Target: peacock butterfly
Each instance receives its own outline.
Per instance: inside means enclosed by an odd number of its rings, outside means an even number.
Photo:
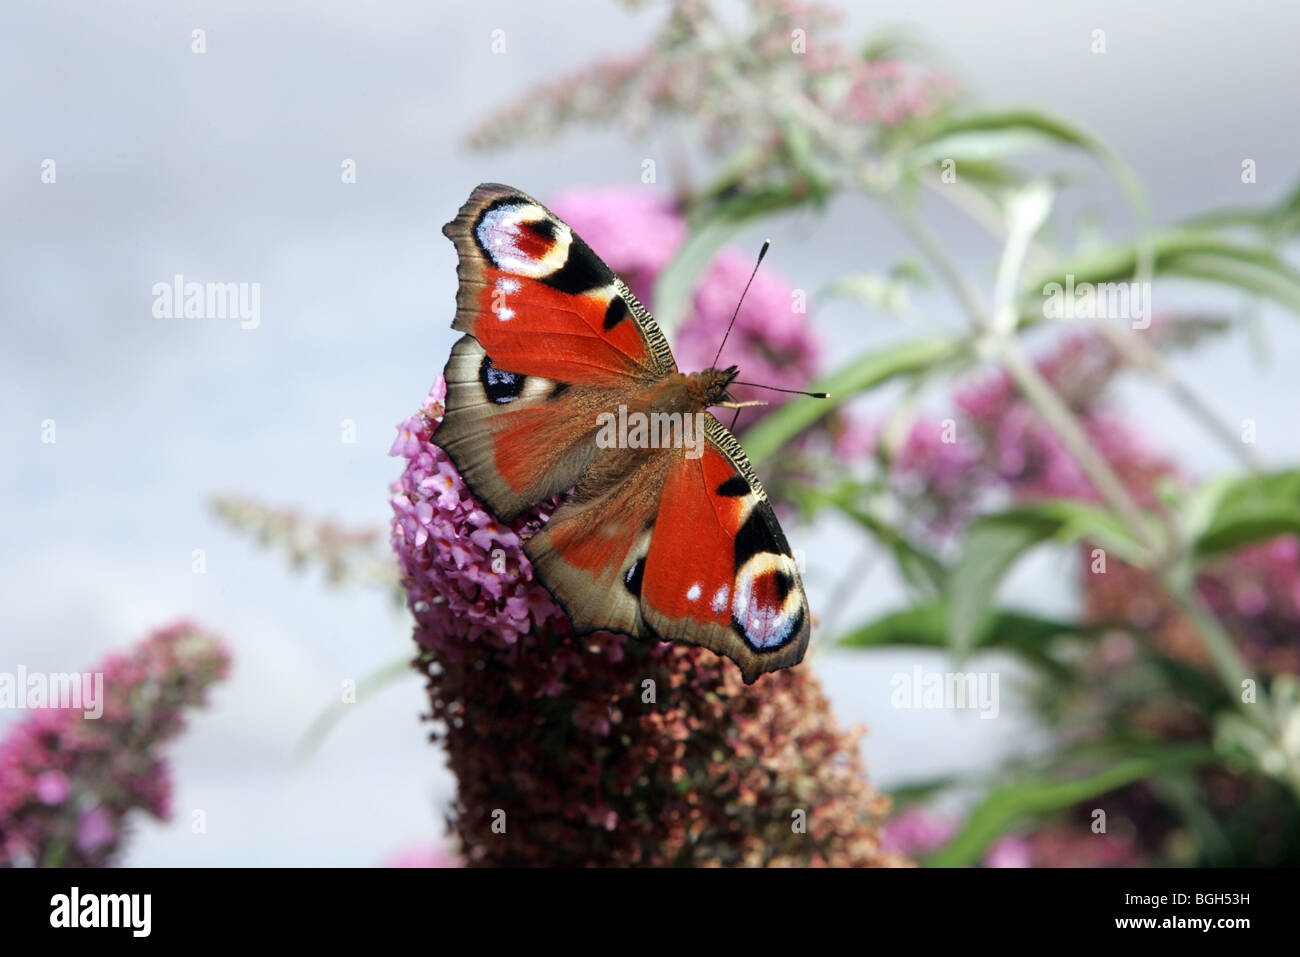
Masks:
[[[563,606],[578,634],[607,629],[642,638],[700,644],[736,662],[748,684],[764,673],[801,662],[810,638],[810,616],[796,563],[763,489],[737,439],[707,409],[733,402],[727,388],[737,377],[736,367],[680,374],[664,335],[647,310],[589,246],[538,201],[508,186],[482,183],[443,230],[457,248],[459,285],[453,328],[465,334],[454,344],[446,369],[445,416],[434,436],[475,495],[506,523],[555,494],[573,489],[570,496],[523,546],[539,579]],[[699,443],[599,442],[612,416],[669,417],[698,422]]]

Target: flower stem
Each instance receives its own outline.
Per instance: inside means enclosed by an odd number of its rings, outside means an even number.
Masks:
[[[1124,520],[1134,534],[1152,553],[1152,558],[1158,561],[1165,555],[1165,545],[1153,533],[1143,513],[1112,468],[1092,445],[1073,414],[1012,339],[1002,340],[998,355],[1008,373],[1032,407],[1056,434],[1110,508]]]

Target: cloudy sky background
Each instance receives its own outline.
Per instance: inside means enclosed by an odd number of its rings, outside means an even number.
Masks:
[[[379,593],[326,591],[316,573],[297,575],[214,520],[205,502],[213,492],[242,492],[355,524],[385,524],[393,426],[418,405],[453,342],[454,253],[439,231],[478,181],[505,181],[544,198],[569,185],[632,183],[664,144],[587,131],[489,156],[468,152],[462,134],[483,115],[564,69],[641,45],[664,11],[506,3],[8,2],[0,12],[0,209],[0,440],[5,466],[0,472],[0,669],[78,670],[181,615],[224,635],[235,652],[235,674],[174,747],[177,820],[142,824],[126,860],[132,864],[371,864],[408,845],[436,840],[453,783],[417,719],[424,697],[415,675],[358,705],[299,774],[289,768],[293,747],[345,678],[359,678],[410,650],[407,626]],[[1085,125],[1113,145],[1146,185],[1156,223],[1220,206],[1277,201],[1300,175],[1294,91],[1298,8],[1270,2],[1052,5],[1009,0],[992,11],[955,1],[918,0],[903,7],[864,5],[849,17],[843,40],[902,22],[987,106],[1041,106]],[[888,676],[918,660],[913,654],[868,657],[822,652],[813,657],[843,720],[871,726],[864,753],[878,785],[956,768],[980,773],[1035,744],[1032,731],[1006,704],[996,722],[965,714],[892,711]],[[1265,461],[1294,458],[1296,319],[1265,308],[1264,341],[1273,358],[1261,362],[1239,334],[1177,362],[1227,420],[1256,419]],[[741,235],[741,244],[776,241],[765,269],[812,290],[845,271],[888,267],[909,252],[878,209],[850,196],[820,218],[797,215]],[[194,280],[261,283],[261,327],[242,331],[235,320],[155,319],[150,288],[178,273]],[[1125,406],[1165,449],[1202,474],[1229,466],[1227,455],[1158,394],[1126,383]],[[900,335],[894,321],[842,304],[814,317],[841,356]],[[970,276],[984,282],[998,252],[978,230],[936,208],[931,223]],[[1038,607],[1068,609],[1067,563],[1048,558],[1019,571],[1008,592]],[[852,555],[831,526],[803,533],[814,606]],[[898,598],[886,575],[873,574],[857,593],[853,615],[885,610]],[[1191,286],[1160,285],[1156,307],[1239,305]],[[1127,223],[1115,192],[1097,172],[1072,208],[1105,203],[1119,235]],[[936,322],[958,322],[947,300],[933,299]],[[340,184],[342,159],[357,160],[358,183]],[[190,810],[206,811],[208,833],[190,834]],[[1258,183],[1240,183],[1242,159],[1257,160]],[[1108,53],[1089,53],[1094,28],[1106,29]],[[191,53],[191,30],[207,30],[207,53]],[[42,420],[56,420],[58,443],[40,443]],[[507,54],[490,53],[492,30],[506,30]],[[57,161],[57,184],[40,183],[44,159]],[[207,574],[191,573],[193,549],[206,550]],[[342,419],[356,421],[356,444],[340,441]]]

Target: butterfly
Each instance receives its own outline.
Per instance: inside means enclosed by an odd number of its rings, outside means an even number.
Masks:
[[[707,410],[732,401],[727,388],[738,376],[736,367],[679,373],[666,338],[646,308],[582,239],[537,200],[509,186],[482,183],[443,230],[457,248],[459,284],[453,328],[465,334],[453,346],[445,371],[445,415],[433,438],[460,471],[471,492],[506,524],[559,492],[573,491],[523,547],[539,580],[564,608],[578,635],[605,629],[641,638],[701,645],[736,662],[747,685],[768,672],[801,662],[810,637],[810,613],[796,563],[766,495],[738,440]],[[694,448],[683,441],[648,447],[631,440],[621,444],[599,441],[601,429],[621,410],[626,414],[678,413],[699,423],[701,435]]]

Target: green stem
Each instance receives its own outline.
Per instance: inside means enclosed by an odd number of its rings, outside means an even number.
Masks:
[[[1024,356],[1015,340],[1006,336],[993,337],[999,356],[1013,380],[1029,402],[1055,432],[1106,502],[1133,530],[1135,535],[1157,556],[1163,554],[1163,546],[1153,535],[1142,513],[1110,466],[1092,446],[1074,416],[1036,369]],[[990,334],[993,326],[992,316],[984,308],[975,292],[952,264],[930,232],[908,211],[893,203],[893,208],[903,227],[945,282],[963,304],[977,330]]]
[[[1151,552],[1154,559],[1162,557],[1166,547],[1153,533],[1143,513],[1112,468],[1092,445],[1073,414],[1032,363],[1028,361],[1014,341],[1007,339],[1002,341],[999,355],[1007,372],[1035,411],[1053,430],[1107,504],[1131,529],[1135,535]]]
[[[1230,635],[1215,616],[1204,604],[1196,593],[1194,583],[1171,580],[1174,576],[1166,575],[1164,581],[1166,590],[1195,626],[1219,676],[1242,712],[1253,722],[1260,723],[1262,711],[1257,706],[1247,707],[1241,700],[1242,681],[1248,678],[1256,682],[1259,703],[1265,703],[1265,691],[1257,676],[1237,651]]]

